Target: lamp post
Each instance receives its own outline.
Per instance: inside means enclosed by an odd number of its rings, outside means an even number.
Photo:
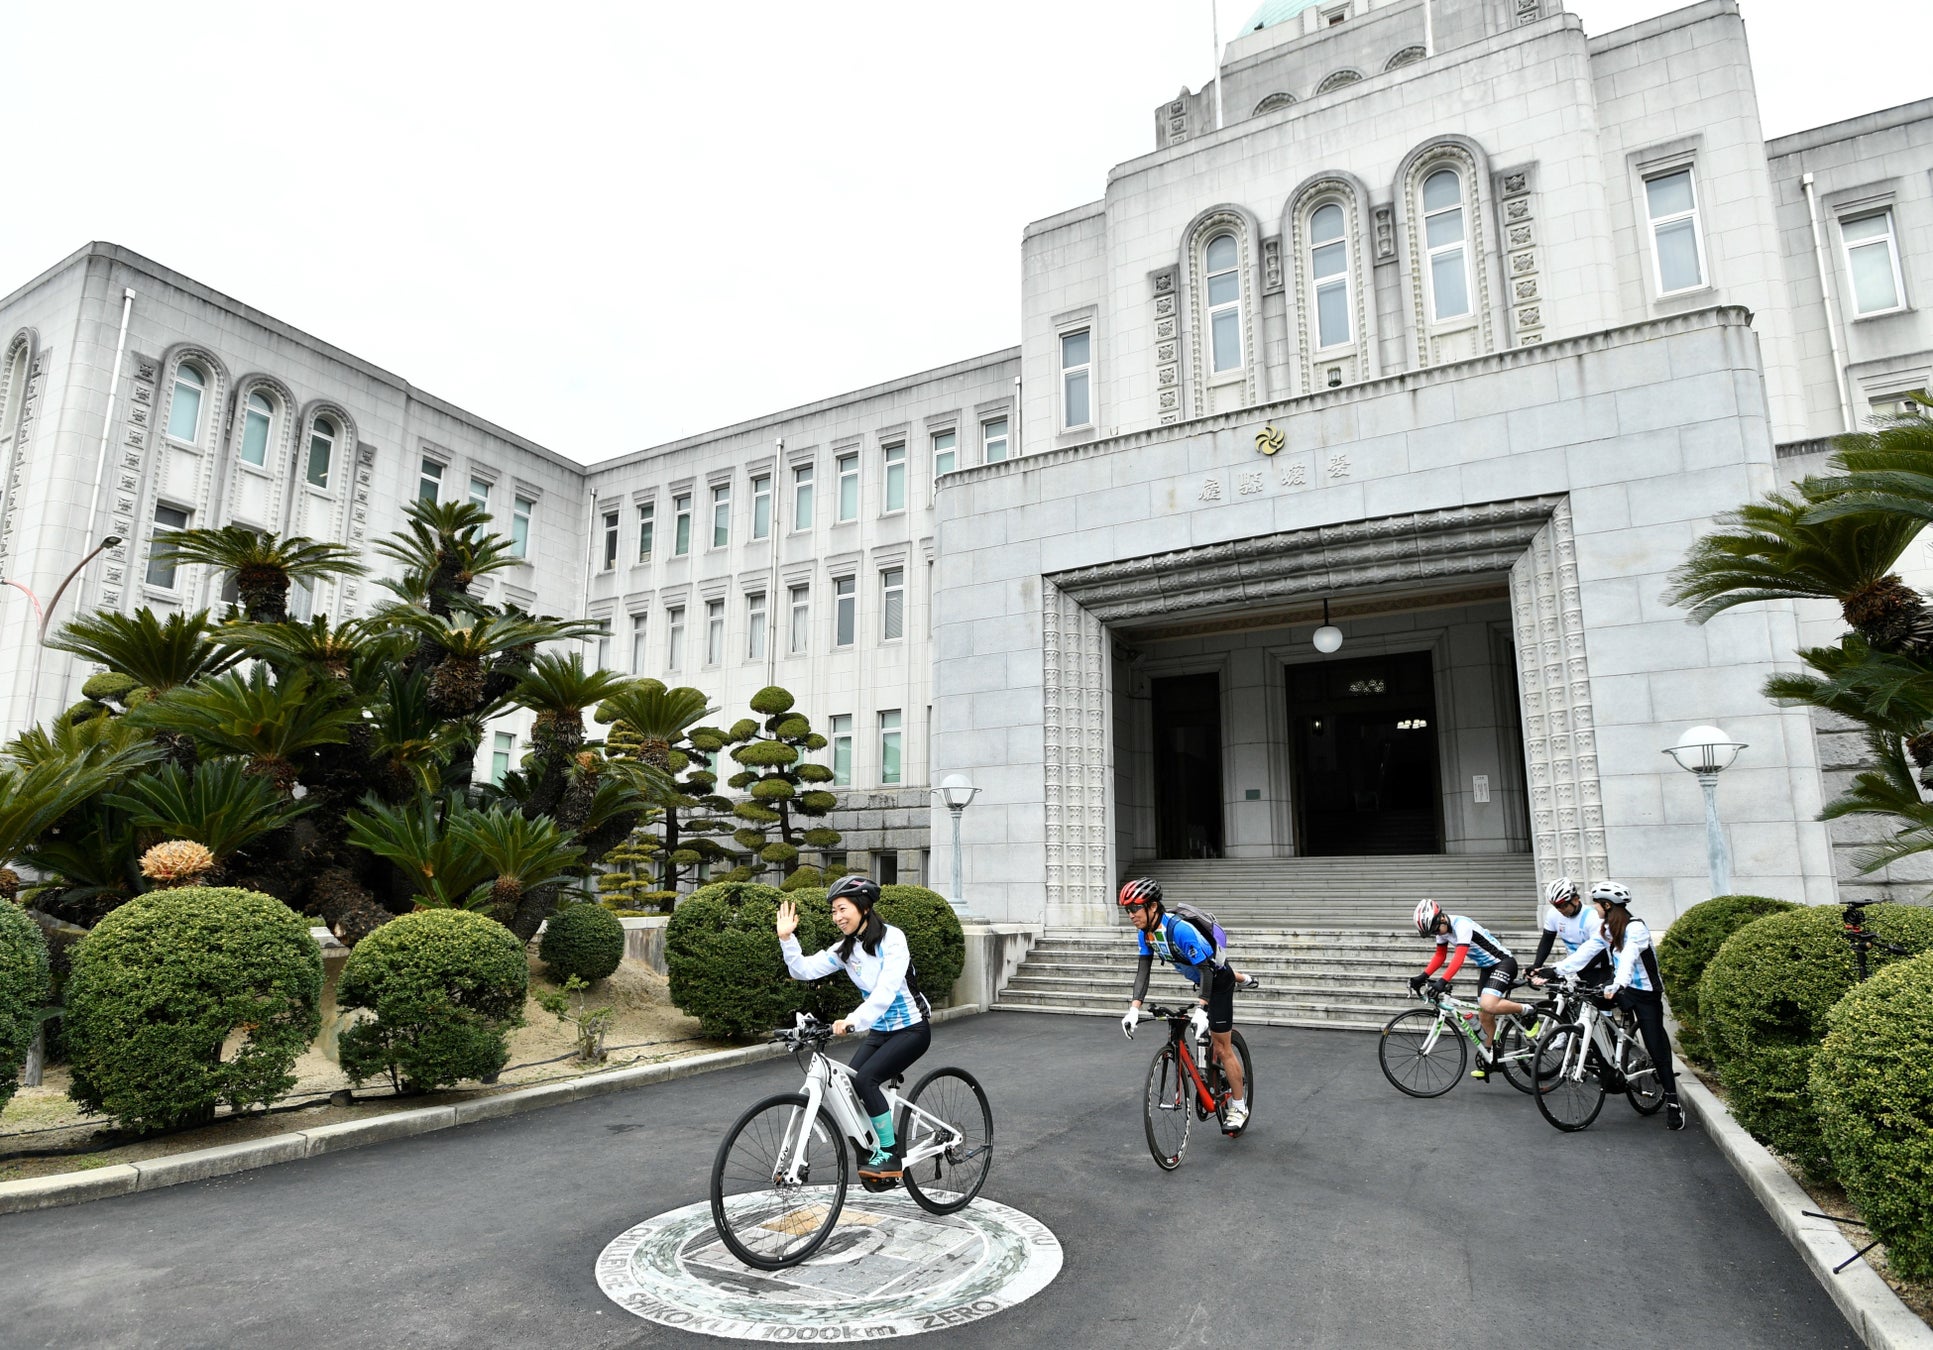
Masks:
[[[966,808],[980,790],[963,774],[955,772],[943,777],[939,786],[928,791],[938,795],[952,815],[952,888],[950,902],[960,917],[968,917],[969,912],[964,901],[962,875],[961,819]]]
[[[44,607],[33,591],[22,582],[9,578],[0,580],[0,585],[12,586],[27,596],[33,607],[37,623],[27,696],[26,715],[22,729],[30,729],[36,724],[37,696],[46,634],[62,596],[83,569],[103,552],[121,543],[121,537],[109,535],[81,559],[60,582]]]
[[[1718,775],[1732,764],[1745,744],[1732,741],[1719,727],[1701,724],[1686,731],[1675,745],[1665,750],[1682,768],[1696,775],[1703,790],[1706,810],[1709,881],[1713,896],[1730,894],[1731,886],[1729,854],[1718,816],[1715,791]]]
[[[1314,647],[1323,654],[1332,654],[1340,648],[1343,642],[1343,635],[1340,629],[1331,622],[1329,611],[1329,601],[1325,598],[1323,602],[1323,624],[1315,630],[1312,640]]]

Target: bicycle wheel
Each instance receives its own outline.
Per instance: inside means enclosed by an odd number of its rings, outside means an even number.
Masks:
[[[1378,1046],[1379,1063],[1386,1077],[1398,1090],[1413,1097],[1430,1098],[1446,1094],[1462,1079],[1467,1065],[1468,1047],[1462,1034],[1445,1019],[1439,1030],[1436,1010],[1418,1008],[1399,1014],[1383,1027]]]
[[[849,1165],[846,1147],[832,1118],[823,1108],[808,1120],[806,1095],[795,1092],[767,1098],[748,1109],[729,1130],[716,1155],[710,1181],[710,1204],[716,1232],[729,1251],[748,1266],[772,1271],[796,1264],[812,1254],[833,1232],[846,1195]],[[804,1134],[807,1161],[796,1184],[782,1178]]]
[[[932,1214],[948,1214],[965,1207],[978,1194],[990,1169],[993,1151],[993,1124],[990,1106],[982,1088],[971,1075],[957,1068],[940,1068],[925,1076],[906,1099],[908,1107],[917,1107],[958,1132],[960,1138],[932,1156],[906,1165],[902,1179],[915,1202]],[[904,1156],[909,1157],[921,1148],[939,1142],[944,1132],[933,1122],[907,1110],[901,1113],[900,1141]]]
[[[1246,1042],[1237,1029],[1231,1032],[1231,1044],[1241,1063],[1244,1086],[1244,1097],[1252,1121],[1255,1106],[1252,1061]],[[1211,1070],[1211,1088],[1217,1100],[1217,1120],[1231,1137],[1239,1137],[1247,1129],[1247,1121],[1241,1128],[1230,1132],[1226,1130],[1227,1108],[1227,1086],[1225,1076],[1218,1061]]]
[[[1663,1089],[1649,1053],[1639,1044],[1633,1044],[1628,1052],[1629,1067],[1625,1075],[1625,1094],[1632,1108],[1643,1117],[1656,1114],[1664,1105]]]
[[[1542,1039],[1539,1048],[1538,1072],[1542,1090],[1532,1094],[1540,1112],[1551,1125],[1566,1132],[1579,1131],[1589,1126],[1601,1110],[1605,1094],[1604,1086],[1588,1054],[1581,1027],[1573,1025],[1559,1028]]]
[[[1144,1123],[1149,1149],[1156,1163],[1166,1171],[1179,1167],[1192,1122],[1194,1089],[1172,1041],[1157,1053],[1148,1070],[1144,1102]]]
[[[1499,1018],[1494,1043],[1497,1065],[1510,1085],[1522,1093],[1531,1094],[1537,1090],[1537,1043],[1527,1037],[1521,1024],[1513,1017]]]

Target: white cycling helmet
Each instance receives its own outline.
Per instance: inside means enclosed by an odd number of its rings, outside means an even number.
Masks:
[[[1604,903],[1616,906],[1628,907],[1633,897],[1629,889],[1622,884],[1612,881],[1603,881],[1592,887],[1589,898],[1594,903]]]
[[[1428,937],[1432,935],[1436,922],[1443,912],[1440,906],[1432,899],[1426,898],[1418,902],[1414,912],[1414,922],[1420,936]]]
[[[1546,901],[1554,907],[1565,902],[1579,899],[1581,894],[1580,889],[1574,881],[1567,876],[1560,876],[1547,885],[1545,895]]]

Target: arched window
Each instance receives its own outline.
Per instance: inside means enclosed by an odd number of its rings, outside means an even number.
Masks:
[[[334,451],[338,434],[336,424],[328,417],[317,417],[313,423],[309,442],[306,473],[306,481],[313,486],[326,489],[329,485]]]
[[[1421,46],[1410,46],[1400,50],[1391,57],[1385,65],[1384,70],[1388,71],[1423,60],[1426,56],[1425,48]]]
[[[258,389],[250,393],[246,404],[240,452],[241,462],[258,467],[264,466],[268,455],[276,409],[275,404],[264,391]]]
[[[1327,202],[1317,207],[1310,215],[1310,276],[1314,291],[1318,348],[1329,348],[1352,341],[1348,248],[1345,212],[1339,203]]]
[[[1290,106],[1296,102],[1294,95],[1286,92],[1275,92],[1264,97],[1254,108],[1252,116],[1256,116]]]
[[[24,340],[18,342],[0,378],[0,453],[11,446],[17,431],[24,406],[28,367],[28,343]]]
[[[1207,314],[1212,350],[1211,370],[1216,374],[1240,369],[1243,364],[1241,309],[1241,283],[1237,242],[1233,234],[1221,233],[1209,240],[1205,250]]]
[[[176,368],[171,398],[167,434],[170,438],[190,444],[198,443],[201,424],[201,409],[206,382],[206,375],[196,367],[183,361]]]
[[[1462,181],[1456,170],[1441,167],[1424,178],[1421,191],[1428,284],[1432,320],[1439,322],[1471,313],[1469,272]]]
[[[1342,69],[1334,72],[1324,78],[1315,90],[1317,94],[1325,93],[1352,83],[1360,81],[1363,77],[1360,72],[1350,69]]]

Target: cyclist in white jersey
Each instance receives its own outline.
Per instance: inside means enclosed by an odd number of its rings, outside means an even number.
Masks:
[[[879,885],[865,877],[849,876],[837,880],[828,892],[834,923],[845,936],[844,941],[807,957],[796,937],[798,922],[796,907],[789,899],[779,905],[775,926],[789,973],[798,980],[816,980],[842,968],[866,997],[854,1013],[833,1023],[833,1034],[867,1033],[866,1039],[849,1061],[855,1087],[875,1129],[880,1146],[859,1168],[861,1180],[890,1183],[902,1175],[900,1148],[881,1083],[903,1072],[930,1047],[930,1006],[919,989],[905,934],[878,916]]]
[[[1663,1022],[1661,987],[1662,983],[1648,925],[1628,913],[1632,895],[1624,885],[1609,880],[1593,886],[1590,896],[1600,920],[1596,933],[1554,969],[1557,976],[1579,975],[1598,957],[1608,954],[1614,965],[1605,993],[1617,1006],[1630,1010],[1637,1021],[1645,1048],[1651,1059],[1664,1097],[1666,1127],[1675,1131],[1685,1128],[1685,1115],[1676,1090],[1671,1047]],[[1532,971],[1532,983],[1542,983],[1548,972]]]
[[[1534,970],[1544,967],[1557,941],[1564,943],[1567,954],[1573,953],[1593,939],[1602,921],[1595,908],[1585,904],[1581,890],[1573,880],[1561,875],[1546,888],[1546,906],[1542,915],[1542,932],[1536,953],[1529,965]],[[1608,980],[1612,973],[1610,959],[1601,953],[1579,974],[1586,980],[1600,983]]]
[[[1497,1014],[1533,1013],[1530,1006],[1503,997],[1514,982],[1519,966],[1512,952],[1482,926],[1465,916],[1446,914],[1432,898],[1419,901],[1413,917],[1419,934],[1436,943],[1431,961],[1424,971],[1410,980],[1412,990],[1422,990],[1426,984],[1434,994],[1446,990],[1466,959],[1480,971],[1478,987],[1479,1018],[1485,1045],[1470,1076],[1487,1082],[1492,1064]]]

